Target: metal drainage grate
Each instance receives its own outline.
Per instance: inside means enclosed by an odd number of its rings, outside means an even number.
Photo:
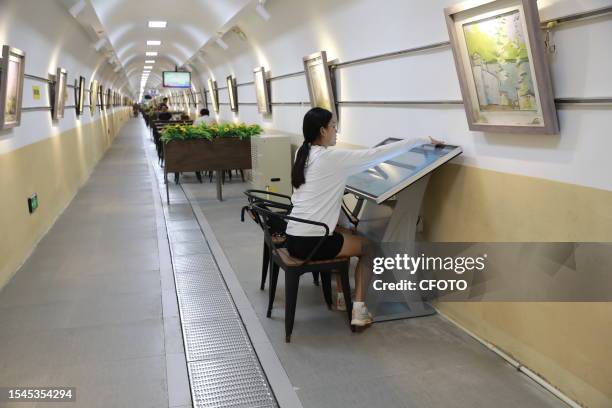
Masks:
[[[241,323],[237,319],[223,320],[209,320],[186,322],[183,326],[185,335],[186,345],[187,361],[189,362],[221,357],[222,356],[253,353],[253,350],[247,335]]]
[[[227,293],[223,292],[206,292],[194,293],[184,292],[179,298],[179,307],[183,323],[199,320],[209,320],[215,318],[234,318],[238,319],[238,314],[232,301]]]
[[[220,407],[265,408],[278,406],[223,278],[193,212],[191,204],[182,203],[186,198],[181,190],[172,190],[173,203],[169,207],[163,199],[164,212],[168,233],[186,355],[194,408],[205,407]]]
[[[174,272],[176,273],[203,271],[209,273],[214,273],[218,274],[218,270],[212,254],[191,254],[193,255],[181,256],[177,256],[173,257]],[[182,233],[183,231],[178,231]]]
[[[260,366],[253,354],[188,363],[188,369],[192,384],[192,394],[195,407],[231,407],[252,408],[277,407],[276,401],[270,390]]]

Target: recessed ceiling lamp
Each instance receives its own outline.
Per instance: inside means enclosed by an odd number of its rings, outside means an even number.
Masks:
[[[149,21],[148,23],[148,27],[151,28],[166,28],[167,24],[167,22],[165,21]]]
[[[222,49],[226,50],[230,47],[222,40],[221,35],[222,37],[222,33],[219,33],[219,37],[216,40],[217,45],[219,45]]]
[[[100,51],[104,45],[105,45],[107,41],[106,38],[101,38],[94,44],[94,48],[96,51]]]
[[[264,21],[268,21],[270,19],[270,15],[264,6],[265,4],[265,0],[259,0],[257,5],[255,9],[256,11],[259,15]]]
[[[72,6],[69,10],[69,13],[75,18],[77,18],[85,8],[86,6],[85,0],[80,0]]]
[[[148,56],[157,56],[158,54],[158,52],[150,51],[145,53],[147,57]]]
[[[155,62],[155,60],[145,60],[145,64],[154,64]]]
[[[150,46],[156,46],[161,45],[161,41],[157,40],[147,40],[147,45]]]

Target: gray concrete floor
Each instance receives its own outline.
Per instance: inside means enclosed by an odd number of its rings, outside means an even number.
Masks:
[[[151,178],[144,151],[142,134],[144,127],[141,120],[132,119],[123,128],[86,183],[22,267],[0,293],[0,386],[71,386],[77,389],[77,403],[18,403],[11,406],[23,407],[149,407],[190,406],[191,402],[187,380],[184,354],[177,309],[171,298],[163,305],[156,219]]]
[[[250,186],[235,179],[224,185],[225,202],[215,200],[215,186],[210,183],[198,184],[192,176],[183,177],[183,188],[189,191],[211,226],[257,314],[304,407],[330,408],[335,407],[402,407],[427,408],[450,407],[466,408],[483,407],[560,407],[564,404],[465,333],[439,316],[433,316],[376,324],[361,333],[351,333],[347,325],[344,312],[327,311],[320,288],[313,285],[309,275],[304,275],[300,285],[294,331],[291,344],[284,343],[284,281],[280,275],[276,299],[271,320],[265,317],[268,291],[259,291],[262,238],[262,231],[249,219],[240,223],[240,209],[247,201],[241,193]]]

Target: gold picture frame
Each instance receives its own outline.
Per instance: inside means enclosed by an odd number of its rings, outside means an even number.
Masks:
[[[97,106],[98,90],[98,81],[96,80],[92,80],[90,84],[89,99],[89,107],[91,116],[93,116],[95,112],[96,104]]]
[[[54,78],[53,87],[53,96],[52,115],[52,119],[55,121],[62,119],[65,115],[65,108],[67,93],[66,91],[67,87],[67,79],[68,75],[66,70],[64,68],[58,67]]]
[[[254,81],[257,103],[259,113],[264,114],[271,114],[271,107],[269,87],[269,82],[266,77],[266,72],[263,66],[254,69]]]
[[[466,113],[470,130],[479,131],[513,133],[556,134],[560,133],[550,74],[548,69],[536,0],[473,0],[445,8],[446,22]]]
[[[238,112],[237,90],[235,77],[233,75],[229,75],[226,79],[229,99],[229,102],[231,111],[235,113]]]
[[[1,70],[0,83],[0,130],[12,128],[19,126],[21,121],[21,112],[23,96],[23,90],[25,63],[25,52],[7,45],[2,46],[2,60],[0,66]]]
[[[208,79],[208,84],[209,92],[211,96],[211,102],[213,106],[215,113],[219,113],[219,109],[218,90],[216,81],[211,78]]]
[[[332,112],[334,118],[337,122],[338,118],[330,70],[328,63],[326,51],[320,51],[303,57],[304,70],[309,92],[311,106],[324,108]]]
[[[83,111],[84,103],[85,85],[86,79],[82,76],[80,76],[77,84],[75,84],[75,108],[77,117],[81,116]],[[76,79],[75,82],[76,83]]]

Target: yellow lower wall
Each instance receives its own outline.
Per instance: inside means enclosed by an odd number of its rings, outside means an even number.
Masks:
[[[94,167],[110,145],[119,130],[129,117],[129,109],[117,108],[104,114],[99,120],[50,137],[8,153],[0,155],[0,184],[1,200],[0,225],[0,289],[6,284],[29,255],[37,243],[49,229],[89,176]],[[39,207],[32,215],[28,213],[27,198],[34,193],[38,193]]]
[[[612,192],[528,177],[451,164],[441,167],[431,178],[423,205],[425,239],[431,241],[502,242],[542,242],[577,241],[612,242]],[[447,302],[436,304],[437,309],[480,337],[495,345],[538,374],[571,398],[588,407],[612,407],[612,303],[475,302],[471,303]]]

